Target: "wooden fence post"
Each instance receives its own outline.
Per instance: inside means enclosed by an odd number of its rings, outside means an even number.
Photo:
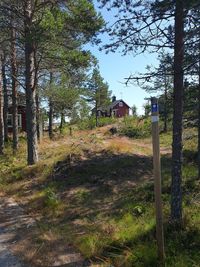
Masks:
[[[164,242],[163,221],[162,207],[161,188],[161,175],[160,154],[159,133],[159,120],[158,101],[156,97],[151,98],[152,129],[152,134],[153,156],[153,162],[154,184],[155,198],[156,220],[156,235],[158,250],[158,257],[160,261],[160,262],[164,262],[165,257],[164,246]]]

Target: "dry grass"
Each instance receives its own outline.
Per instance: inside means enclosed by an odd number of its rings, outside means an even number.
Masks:
[[[34,166],[26,167],[24,156],[25,150],[22,144],[20,151],[20,156],[16,158],[9,158],[10,152],[9,147],[6,155],[9,159],[9,163],[2,158],[0,162],[2,168],[0,173],[6,175],[2,180],[1,188],[7,194],[12,194],[21,204],[29,215],[35,218],[37,222],[37,226],[30,229],[22,229],[23,234],[14,247],[15,252],[24,256],[26,260],[38,266],[51,266],[55,258],[65,254],[69,255],[80,252],[84,257],[89,259],[91,266],[144,266],[155,266],[156,260],[156,254],[154,229],[155,225],[152,175],[151,148],[151,139],[134,140],[124,137],[111,136],[107,135],[108,127],[90,131],[75,131],[72,137],[64,137],[50,142],[46,137],[40,145],[40,162]],[[170,160],[167,155],[170,151],[170,135],[161,135],[161,143],[163,147],[163,169],[165,209],[165,216],[167,219],[169,207],[169,182]],[[194,169],[187,165],[184,169],[184,180],[194,174]],[[170,254],[171,245],[167,247],[170,256],[169,263],[177,259],[175,255]],[[190,257],[186,255],[185,263],[190,265]],[[198,206],[192,206],[192,210],[196,209],[195,214],[199,210]],[[177,242],[177,249],[173,250],[180,254],[179,245]],[[193,223],[199,221],[198,216],[193,218]],[[176,265],[180,266],[190,266],[188,265]]]

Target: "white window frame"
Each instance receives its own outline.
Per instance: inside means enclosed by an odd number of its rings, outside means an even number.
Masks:
[[[8,128],[12,128],[13,126],[13,115],[12,114],[8,114],[8,121],[10,118],[11,124],[8,124]],[[22,114],[18,114],[18,128],[22,128]]]
[[[123,107],[123,102],[119,102],[119,107]]]

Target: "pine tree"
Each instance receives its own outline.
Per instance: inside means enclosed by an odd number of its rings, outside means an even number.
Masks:
[[[109,91],[109,87],[108,85],[103,79],[98,68],[94,68],[90,81],[88,83],[88,96],[89,102],[91,102],[94,106],[96,122],[96,126],[98,126],[98,117],[97,110],[100,108],[104,110],[110,103],[111,101],[111,91]]]
[[[190,26],[194,25],[193,20],[191,15],[191,11],[199,7],[199,3],[197,0],[189,1],[178,0],[174,1],[169,0],[157,1],[136,1],[134,2],[126,0],[115,1],[107,0],[102,0],[103,5],[110,4],[111,8],[117,8],[118,10],[116,22],[106,29],[110,36],[111,42],[103,47],[107,50],[114,52],[119,49],[124,54],[131,53],[139,53],[150,50],[156,52],[163,48],[174,49],[174,73],[173,118],[173,133],[172,156],[172,181],[171,204],[171,217],[173,222],[176,223],[181,224],[182,220],[182,194],[181,190],[182,170],[182,124],[183,102],[183,91],[184,93],[183,79],[184,71],[183,73],[184,42],[184,21],[187,16]]]
[[[73,52],[74,48],[80,47],[90,41],[97,42],[96,34],[104,23],[101,16],[97,14],[92,3],[88,0],[66,1],[33,1],[29,0],[11,1],[5,0],[0,3],[0,24],[2,25],[6,23],[8,27],[10,22],[13,17],[14,21],[12,19],[13,28],[16,32],[18,48],[22,56],[24,65],[22,68],[25,73],[25,82],[22,78],[20,85],[25,88],[26,96],[26,112],[27,120],[26,124],[27,140],[27,161],[30,166],[38,161],[37,142],[37,112],[36,99],[38,87],[39,74],[44,63],[46,64],[48,58],[50,63],[46,70],[50,71],[52,61],[58,62],[58,58],[64,62],[59,65],[66,65],[68,58],[63,57],[63,51],[66,50]],[[75,64],[79,64],[78,56]],[[54,51],[54,53],[49,53],[49,51]]]

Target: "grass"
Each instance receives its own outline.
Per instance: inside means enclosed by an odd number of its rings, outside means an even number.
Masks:
[[[120,124],[119,129],[119,134],[123,136],[126,136],[132,138],[142,138],[150,136],[151,130],[151,123],[150,119],[139,119],[135,117],[127,116],[128,117],[124,117]]]
[[[36,256],[28,258],[30,262],[43,266],[51,263],[52,258],[55,253],[59,253],[61,246],[64,250],[64,244],[72,244],[74,250],[80,251],[84,258],[89,260],[92,266],[140,267],[159,266],[156,253],[154,197],[151,151],[151,138],[146,138],[142,140],[134,140],[123,137],[110,137],[103,128],[99,130],[74,132],[73,137],[65,137],[51,142],[45,138],[39,148],[41,161],[34,166],[26,167],[25,158],[25,145],[23,140],[17,158],[11,156],[11,147],[7,146],[5,156],[0,158],[0,164],[1,190],[6,194],[14,196],[24,207],[29,214],[37,219],[37,227],[25,232],[18,253],[23,253],[26,247]],[[162,172],[165,242],[166,250],[166,266],[186,267],[191,266],[199,266],[200,258],[199,252],[200,248],[200,197],[199,193],[200,183],[196,180],[197,168],[195,161],[186,152],[183,169],[183,193],[184,223],[182,229],[177,231],[169,224],[170,196],[170,154],[171,134],[161,134],[160,141],[163,149],[162,158]],[[184,150],[195,154],[196,144],[196,135],[194,129],[185,133]],[[55,251],[51,251],[53,246]]]

